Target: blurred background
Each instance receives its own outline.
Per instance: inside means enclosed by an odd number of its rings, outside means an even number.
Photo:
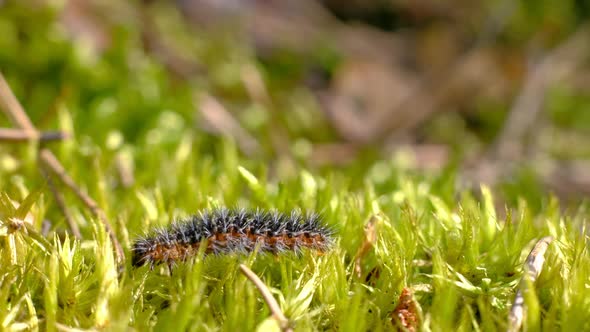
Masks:
[[[461,187],[478,187],[480,182],[490,183],[505,192],[539,200],[542,192],[551,192],[565,200],[577,200],[590,194],[590,2],[586,0],[484,0],[361,0],[339,1],[214,0],[140,1],[88,0],[0,0],[0,68],[37,128],[70,131],[84,151],[113,151],[115,166],[126,162],[139,169],[150,146],[175,147],[184,139],[199,141],[197,155],[214,154],[223,137],[229,138],[246,159],[266,165],[270,177],[289,178],[301,166],[321,173],[341,167],[351,174],[368,174],[378,182],[384,160],[422,174],[458,171],[456,181]],[[9,175],[19,171],[21,151],[12,146],[0,145],[0,172]],[[61,160],[67,166],[68,155],[62,151]],[[2,118],[0,126],[11,127],[7,119]],[[148,147],[144,153],[137,146]]]

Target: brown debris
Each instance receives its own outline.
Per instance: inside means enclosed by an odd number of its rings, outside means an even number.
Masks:
[[[354,269],[356,274],[359,279],[362,275],[362,269],[361,264],[363,259],[373,247],[377,240],[377,232],[376,225],[378,221],[378,217],[372,215],[364,229],[365,235],[363,242],[357,251],[354,261],[355,265]]]
[[[365,278],[365,282],[366,284],[371,286],[375,286],[377,280],[380,278],[381,274],[381,268],[380,266],[376,266],[370,271],[369,272]]]
[[[390,313],[392,324],[398,327],[397,331],[403,331],[414,332],[419,330],[421,323],[419,306],[413,297],[413,294],[410,288],[404,287],[399,297],[397,307]]]

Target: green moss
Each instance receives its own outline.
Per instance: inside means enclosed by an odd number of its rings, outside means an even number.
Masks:
[[[113,47],[95,59],[81,58],[81,46],[56,33],[55,8],[24,13],[19,5],[10,1],[0,13],[0,66],[36,124],[43,129],[63,129],[74,133],[71,140],[49,145],[72,177],[103,208],[128,256],[132,240],[152,227],[167,225],[175,218],[216,206],[231,206],[315,210],[337,231],[337,246],[323,256],[308,251],[302,255],[198,257],[169,271],[166,267],[138,268],[116,266],[112,243],[101,224],[64,186],[58,186],[83,237],[82,241],[69,236],[66,222],[36,166],[35,145],[0,145],[0,230],[0,321],[3,329],[60,330],[71,328],[105,328],[109,330],[263,330],[276,328],[258,290],[238,271],[239,262],[247,265],[266,283],[297,330],[392,330],[390,315],[404,286],[413,288],[421,308],[425,330],[506,330],[509,309],[523,272],[521,266],[535,239],[551,234],[556,240],[549,249],[545,269],[531,292],[526,294],[528,329],[590,330],[587,318],[590,307],[590,259],[586,230],[588,210],[583,206],[573,214],[560,211],[560,203],[545,194],[526,173],[504,188],[503,196],[508,197],[506,210],[497,208],[498,193],[485,187],[479,192],[461,191],[455,186],[457,171],[452,165],[435,174],[417,173],[398,159],[382,160],[371,148],[361,152],[360,160],[345,168],[308,169],[304,156],[292,161],[287,151],[277,150],[272,131],[285,131],[289,139],[326,141],[333,135],[324,122],[295,115],[290,111],[302,105],[313,107],[300,88],[288,88],[272,96],[278,105],[289,106],[274,119],[266,113],[253,123],[263,148],[257,158],[245,158],[233,140],[205,133],[194,105],[193,94],[203,92],[228,96],[227,104],[236,108],[257,107],[256,112],[270,112],[273,107],[248,100],[235,64],[256,62],[246,47],[230,66],[214,54],[229,47],[225,42],[202,37],[194,48],[214,73],[213,82],[172,80],[158,62],[141,50],[136,23],[114,27]],[[365,224],[375,220],[377,237],[373,247],[360,261],[361,276],[356,276],[355,255],[365,239]],[[271,82],[302,71],[294,57],[286,57],[271,76]],[[117,171],[120,161],[133,172],[135,183],[125,188]],[[337,64],[337,56],[322,50],[318,56],[328,71]],[[572,114],[557,107],[554,115],[562,125],[573,124]],[[49,234],[40,234],[43,223],[49,223]],[[25,216],[33,223],[22,226]]]

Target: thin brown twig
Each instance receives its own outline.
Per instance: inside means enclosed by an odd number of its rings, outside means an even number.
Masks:
[[[63,214],[72,234],[78,239],[82,239],[82,237],[78,226],[66,205],[65,200],[61,192],[57,188],[52,178],[43,167],[40,167],[41,172],[46,180],[58,206]]]
[[[520,330],[521,327],[524,320],[525,312],[525,304],[523,288],[527,286],[527,278],[531,284],[536,281],[542,270],[545,260],[545,254],[550,244],[553,240],[553,237],[549,236],[541,239],[537,242],[525,260],[525,273],[522,279],[520,288],[517,293],[509,315],[509,323],[508,332],[514,332]]]
[[[61,164],[50,150],[46,149],[42,149],[39,155],[41,160],[61,181],[73,191],[76,195],[104,225],[105,228],[111,238],[116,251],[118,263],[122,263],[124,258],[124,253],[121,245],[117,239],[113,230],[113,228],[104,212],[92,198],[78,187],[75,182],[67,173]]]
[[[80,190],[73,180],[67,174],[63,167],[51,151],[43,147],[38,154],[40,158],[51,171],[79,197],[79,198],[103,224],[111,239],[115,248],[116,257],[119,264],[124,263],[124,253],[121,245],[116,237],[112,227],[105,214],[95,201],[88,195]],[[5,80],[3,75],[0,71],[0,105],[5,114],[7,114],[13,123],[20,128],[30,133],[29,135],[33,136],[39,134],[27,115],[22,106]]]
[[[53,131],[41,132],[31,136],[31,132],[22,129],[4,128],[0,128],[0,141],[21,142],[25,142],[33,140],[48,141],[64,140],[70,137],[69,133],[61,131]]]
[[[240,270],[256,287],[258,289],[269,308],[274,318],[278,321],[281,331],[286,332],[292,332],[293,330],[287,317],[283,313],[278,303],[271,293],[268,288],[257,275],[244,264],[240,264]]]
[[[22,106],[12,91],[12,90],[6,81],[2,73],[0,71],[0,105],[5,112],[10,118],[12,122],[22,129],[26,131],[31,133],[31,135],[36,135],[37,130],[28,117],[25,112]]]

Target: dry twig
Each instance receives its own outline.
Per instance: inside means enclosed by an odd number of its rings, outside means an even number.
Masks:
[[[118,262],[121,264],[124,258],[124,253],[122,248],[114,233],[113,229],[103,210],[98,205],[88,194],[84,192],[76,185],[75,181],[71,178],[52,152],[47,149],[42,149],[39,155],[41,160],[52,172],[58,178],[76,194],[76,195],[104,225],[105,228],[111,238],[116,250]]]
[[[26,131],[27,130],[8,128],[0,128],[0,141],[21,142],[25,142],[33,140],[47,141],[51,141],[68,139],[70,136],[67,132],[57,131],[39,132],[41,133]]]
[[[10,87],[6,81],[2,73],[0,73],[0,105],[4,111],[6,115],[10,118],[12,122],[20,128],[24,130],[31,136],[37,136],[38,132],[26,114],[24,110],[12,91]]]
[[[508,332],[514,332],[520,330],[521,327],[524,320],[525,312],[524,293],[522,288],[527,287],[527,278],[531,284],[536,281],[542,270],[545,260],[545,254],[549,245],[553,240],[553,238],[549,236],[541,239],[537,242],[530,253],[527,257],[524,264],[525,272],[521,282],[520,288],[517,293],[509,315],[509,323]]]
[[[259,291],[263,297],[269,308],[273,316],[278,322],[280,327],[283,332],[292,332],[293,330],[287,317],[283,314],[277,301],[272,295],[270,291],[267,287],[257,275],[244,264],[240,264],[240,269],[243,274],[254,284]]]
[[[92,213],[102,222],[114,245],[118,263],[122,264],[124,260],[124,253],[121,245],[117,239],[112,228],[105,214],[91,197],[80,190],[73,180],[67,174],[65,170],[51,151],[46,148],[42,148],[39,153],[40,158],[50,170],[60,178],[62,182],[72,189],[84,204],[88,206]],[[0,105],[2,109],[9,117],[16,126],[27,132],[29,136],[38,137],[39,133],[32,123],[1,73],[0,74]]]
[[[40,169],[43,175],[46,180],[58,206],[63,214],[68,225],[73,235],[78,239],[82,239],[82,237],[78,226],[74,220],[65,202],[65,200],[61,192],[57,188],[51,177],[42,166]]]

